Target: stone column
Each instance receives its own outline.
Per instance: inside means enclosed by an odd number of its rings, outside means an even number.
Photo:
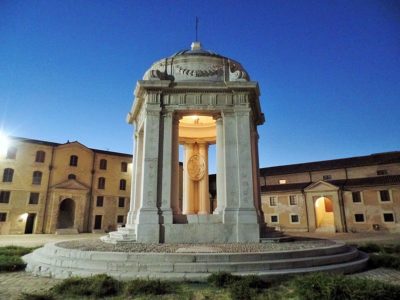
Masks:
[[[168,224],[173,224],[173,219],[171,207],[172,197],[172,192],[173,184],[172,186],[173,176],[172,170],[173,134],[173,112],[168,112],[163,115],[163,146],[162,151],[162,178],[161,201],[161,208],[163,219],[163,223]]]
[[[259,241],[259,227],[257,221],[257,215],[254,202],[253,183],[253,161],[251,145],[251,139],[250,108],[235,108],[236,124],[237,144],[238,162],[237,160],[239,184],[239,196],[238,227],[238,241]]]
[[[190,177],[188,173],[188,162],[193,153],[193,144],[185,143],[184,146],[184,155],[183,178],[183,214],[194,214],[194,204],[193,193],[194,187],[193,182]]]
[[[223,211],[223,223],[228,224],[237,224],[237,214],[239,202],[239,180],[237,167],[238,165],[238,156],[236,128],[236,121],[234,113],[229,111],[225,111],[222,116],[223,118],[223,141],[224,149],[223,155],[225,171],[224,185],[225,189],[224,194],[226,200],[226,204]]]
[[[153,106],[147,107],[144,122],[143,155],[142,164],[143,162],[142,175],[140,205],[137,218],[137,236],[138,242],[159,242],[159,218],[157,204],[158,171],[159,138],[160,107],[155,105]]]
[[[221,214],[224,209],[226,205],[225,192],[225,184],[224,186],[225,179],[225,175],[224,154],[225,150],[224,147],[224,143],[223,124],[222,117],[219,116],[216,120],[216,154],[217,158],[216,167],[217,171],[216,178],[217,200],[217,205],[214,211],[215,214]]]
[[[209,188],[208,167],[208,144],[206,143],[202,143],[200,144],[199,145],[199,154],[204,160],[205,165],[204,166],[204,174],[203,178],[200,179],[198,183],[199,205],[198,214],[209,214],[210,212],[210,205]]]
[[[135,223],[136,215],[136,203],[140,201],[139,200],[137,196],[137,191],[139,187],[138,187],[137,183],[139,179],[137,175],[138,166],[139,158],[139,147],[140,149],[139,140],[139,133],[136,131],[134,135],[135,144],[134,145],[134,151],[133,160],[131,184],[131,193],[130,208],[128,213],[126,227],[130,227],[131,226]]]
[[[171,186],[172,184],[171,197],[171,207],[174,215],[179,215],[182,213],[179,204],[179,187],[180,189],[179,174],[180,170],[179,169],[179,118],[175,115],[172,121],[172,152],[171,156],[172,164],[172,179]]]

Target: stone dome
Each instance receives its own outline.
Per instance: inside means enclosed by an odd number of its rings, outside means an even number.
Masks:
[[[203,49],[200,42],[193,42],[190,50],[186,50],[180,51],[169,57],[155,62],[151,67],[144,75],[143,80],[171,80],[176,82],[193,81],[210,81],[214,82],[241,81],[250,81],[249,75],[239,62],[210,51]]]

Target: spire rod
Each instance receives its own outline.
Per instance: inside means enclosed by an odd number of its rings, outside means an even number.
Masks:
[[[196,35],[195,37],[195,41],[198,42],[198,27],[199,19],[196,15],[195,30]]]

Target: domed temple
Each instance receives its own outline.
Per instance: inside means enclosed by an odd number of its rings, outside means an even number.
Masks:
[[[104,238],[107,242],[132,241],[152,243],[164,242],[169,243],[258,242],[263,221],[260,202],[258,151],[258,141],[257,126],[264,123],[264,116],[260,109],[258,83],[250,80],[248,73],[237,61],[203,49],[199,42],[193,42],[190,50],[182,51],[154,63],[137,84],[134,94],[133,106],[127,117],[128,122],[135,127],[134,137],[135,143],[131,202],[126,226]],[[211,144],[216,144],[216,171],[217,205],[211,212],[210,205],[208,174],[208,149]],[[179,145],[183,146],[183,177],[180,181],[179,152]],[[183,193],[181,202],[179,195],[180,187]]]

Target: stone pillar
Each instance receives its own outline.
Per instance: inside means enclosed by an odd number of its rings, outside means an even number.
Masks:
[[[238,162],[238,156],[236,128],[236,120],[233,112],[227,111],[229,112],[223,112],[223,139],[224,151],[223,155],[225,170],[224,186],[225,188],[224,195],[226,200],[226,204],[223,211],[223,223],[228,224],[237,224],[237,214],[239,203],[239,182],[237,166]]]
[[[237,145],[238,161],[237,159],[238,175],[239,196],[238,227],[238,241],[254,241],[259,239],[259,229],[256,210],[254,203],[253,180],[253,165],[252,148],[250,116],[250,108],[236,108],[235,111],[236,123]]]
[[[199,180],[198,185],[199,203],[198,210],[198,214],[209,214],[210,212],[210,204],[209,189],[208,166],[208,144],[206,143],[203,143],[199,144],[199,154],[204,160],[204,173],[203,177]]]
[[[179,169],[179,118],[175,114],[172,121],[172,152],[171,156],[172,164],[172,180],[171,185],[172,183],[171,198],[171,207],[174,215],[180,215],[182,212],[179,205],[179,188],[180,190],[179,174],[180,170]]]
[[[173,112],[168,112],[163,115],[163,146],[162,151],[162,177],[161,200],[161,208],[163,219],[163,224],[173,224],[173,217],[171,207],[172,198],[173,178],[172,168],[173,138]]]
[[[225,173],[224,154],[225,150],[224,147],[224,143],[223,124],[222,117],[218,117],[216,120],[216,154],[217,158],[216,165],[217,172],[216,177],[217,201],[217,205],[214,211],[215,214],[221,214],[226,206],[225,191],[224,181],[225,183]]]
[[[134,181],[131,190],[131,197],[130,210],[128,214],[127,227],[131,227],[131,225],[136,223],[137,213],[141,203],[142,180],[143,152],[143,140],[144,136],[142,127],[140,128],[135,135],[136,142],[135,147],[134,166],[135,174],[132,174],[133,176],[132,180]]]
[[[143,163],[142,171],[143,169],[141,187],[141,200],[140,207],[137,218],[138,222],[137,227],[137,238],[138,242],[149,242],[159,243],[159,218],[157,204],[158,169],[159,139],[160,107],[155,105],[152,107],[147,107],[144,122],[143,155],[142,163]]]
[[[194,194],[193,191],[194,189],[193,182],[190,177],[188,173],[188,162],[191,157],[193,153],[193,144],[185,143],[184,146],[184,154],[183,177],[183,204],[182,211],[183,209],[183,214],[193,214],[195,213],[194,208],[194,203],[193,198]]]
[[[127,218],[126,227],[131,226],[135,223],[136,213],[136,201],[139,201],[136,196],[137,184],[136,186],[137,179],[138,181],[137,175],[138,155],[139,149],[138,140],[139,142],[139,137],[138,132],[135,132],[134,137],[134,150],[132,166],[131,190],[130,197],[131,197],[130,202],[130,206]]]

